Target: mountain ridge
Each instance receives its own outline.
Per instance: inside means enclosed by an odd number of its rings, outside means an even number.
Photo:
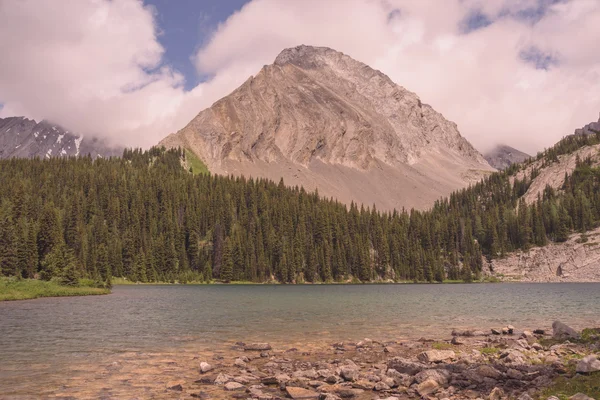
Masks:
[[[389,77],[342,53],[323,47],[300,46],[282,51],[271,65],[264,66],[258,74],[247,79],[239,88],[201,112],[182,130],[165,138],[160,144],[169,147],[185,147],[197,154],[213,173],[262,177],[277,181],[282,177],[287,185],[304,187],[347,203],[353,201],[389,210],[403,207],[425,209],[441,197],[478,180],[493,170],[472,145],[460,135],[456,125],[422,102],[417,95],[392,82]]]
[[[504,144],[500,144],[484,154],[486,161],[493,167],[499,170],[507,169],[511,164],[520,163],[530,158],[531,156],[512,147]]]
[[[600,114],[597,122],[592,122],[588,124],[581,128],[575,130],[574,134],[576,135],[593,134],[597,133],[600,129]]]
[[[94,158],[121,155],[122,149],[109,146],[101,140],[73,133],[57,125],[45,120],[39,122],[23,117],[0,118],[0,158],[29,158],[38,157],[43,158],[76,156],[88,154]]]

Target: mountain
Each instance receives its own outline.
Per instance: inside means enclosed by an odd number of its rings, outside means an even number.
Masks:
[[[594,213],[600,206],[599,182],[600,172],[600,133],[569,135],[551,148],[546,150],[537,157],[522,164],[516,164],[511,167],[511,179],[515,182],[521,182],[523,204],[540,209],[540,200],[548,205],[542,207],[541,212],[548,215],[548,220],[544,222],[544,229],[550,230],[564,224],[563,237],[545,246],[538,246],[518,250],[506,256],[490,260],[487,271],[503,280],[537,282],[600,282],[600,216]],[[575,226],[578,232],[570,235],[564,234]],[[564,205],[555,205],[555,198],[562,199]]]
[[[59,126],[46,121],[37,122],[23,117],[10,117],[5,119],[0,118],[0,158],[31,158],[35,157],[46,158],[58,156],[67,156],[90,155],[94,158],[99,156],[104,157],[121,155],[122,149],[110,147],[100,140],[93,138],[87,138],[70,132]]]
[[[197,115],[186,127],[164,139],[160,145],[187,148],[197,155],[213,173],[261,177],[277,181],[281,178],[290,186],[302,186],[308,190],[318,189],[320,194],[348,203],[352,201],[388,210],[401,207],[423,209],[429,208],[439,198],[479,180],[493,170],[485,160],[459,132],[455,123],[448,121],[430,106],[422,102],[417,95],[392,82],[386,75],[337,51],[321,47],[300,46],[284,50],[272,65],[264,66],[256,76],[251,77],[236,90]]]
[[[493,167],[499,170],[503,170],[507,168],[511,165],[516,163],[520,163],[526,160],[532,156],[506,145],[498,145],[493,149],[485,154],[484,156],[487,162]]]

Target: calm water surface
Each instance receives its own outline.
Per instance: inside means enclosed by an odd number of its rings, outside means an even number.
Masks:
[[[374,339],[391,339],[427,337],[448,338],[452,328],[488,328],[510,323],[519,328],[549,328],[554,320],[559,319],[578,328],[600,325],[600,284],[474,284],[470,285],[367,285],[241,286],[237,285],[193,286],[116,286],[111,295],[70,298],[57,298],[12,302],[0,302],[0,389],[4,378],[19,379],[31,373],[31,366],[37,364],[50,365],[53,369],[74,362],[90,362],[108,355],[128,351],[161,351],[181,347],[215,348],[233,341],[266,341],[284,344],[323,341],[334,341],[370,337]]]

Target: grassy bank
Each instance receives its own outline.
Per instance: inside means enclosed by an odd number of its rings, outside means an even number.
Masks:
[[[583,393],[595,399],[600,398],[600,373],[596,372],[589,375],[582,375],[578,374],[569,379],[568,377],[560,377],[549,387],[542,391],[540,398],[545,399],[551,396],[556,396],[561,400],[565,400],[574,395],[579,393]]]
[[[189,168],[191,168],[193,174],[195,175],[202,174],[206,175],[210,173],[207,167],[202,160],[198,157],[191,151],[189,149],[185,149],[186,162]]]
[[[21,300],[38,298],[43,297],[82,296],[87,295],[99,295],[111,293],[109,289],[103,289],[94,287],[86,286],[85,283],[78,286],[64,286],[52,281],[44,281],[32,279],[22,279],[18,280],[13,278],[0,278],[0,301]]]

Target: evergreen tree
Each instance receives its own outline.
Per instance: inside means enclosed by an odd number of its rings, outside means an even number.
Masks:
[[[18,238],[13,221],[12,214],[14,210],[11,203],[7,200],[3,200],[0,206],[0,272],[4,275],[18,275],[20,276],[18,252]]]
[[[349,207],[300,188],[286,188],[269,181],[208,175],[191,175],[181,167],[182,150],[153,149],[148,151],[128,150],[119,158],[93,160],[89,157],[65,159],[0,160],[0,263],[2,275],[20,275],[31,278],[38,272],[45,279],[56,278],[71,282],[84,277],[106,284],[114,276],[143,281],[235,280],[296,282],[300,281],[383,280],[442,281],[446,278],[472,280],[480,278],[483,272],[483,256],[490,260],[516,250],[545,245],[548,241],[565,241],[574,230],[584,233],[600,224],[600,169],[589,159],[579,159],[574,171],[566,176],[562,189],[547,187],[535,202],[526,202],[524,196],[539,171],[528,163],[490,175],[480,182],[440,200],[429,211],[405,210],[383,212],[352,203]],[[541,156],[557,157],[600,142],[600,134],[582,138],[566,138]]]
[[[223,258],[219,276],[222,281],[228,283],[233,279],[234,257],[231,240],[229,239],[225,241],[223,254]]]
[[[102,281],[105,281],[111,278],[111,270],[109,260],[109,256],[107,246],[102,243],[98,246],[96,262],[96,269],[98,272]]]
[[[60,231],[60,226],[58,220],[57,210],[55,208],[52,202],[46,204],[42,212],[42,215],[40,221],[40,227],[38,231],[37,241],[38,257],[40,261],[44,260],[47,254],[51,252],[54,246],[62,241]]]
[[[69,248],[61,241],[53,246],[52,250],[45,256],[42,262],[41,278],[45,280],[50,280],[53,276],[57,276],[62,284],[67,285],[76,285],[78,282],[78,278],[76,260],[72,250]]]

